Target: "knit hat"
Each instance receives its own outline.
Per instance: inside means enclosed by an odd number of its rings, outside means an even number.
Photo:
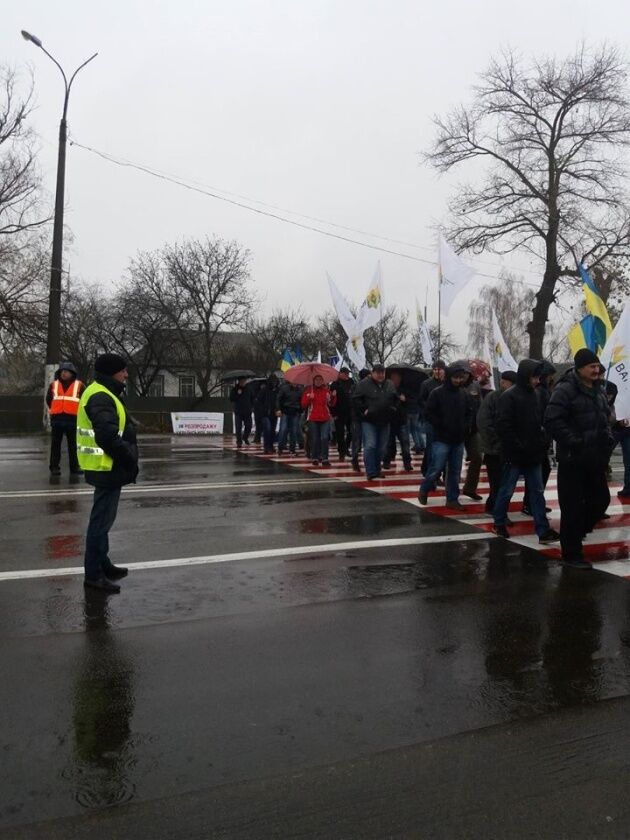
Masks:
[[[117,354],[110,353],[106,353],[97,357],[94,367],[96,373],[112,376],[121,371],[127,368],[128,363],[125,358]]]
[[[587,348],[582,348],[575,354],[574,361],[574,366],[576,370],[591,364],[599,364],[600,361],[598,356],[594,352]]]
[[[516,372],[509,370],[500,373],[500,379],[508,381],[515,385],[517,380],[517,376]]]

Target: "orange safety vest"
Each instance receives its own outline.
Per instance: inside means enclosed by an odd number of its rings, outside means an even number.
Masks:
[[[80,380],[75,379],[66,390],[60,380],[55,380],[52,384],[52,399],[50,407],[50,416],[63,414],[76,416],[78,412],[80,397],[79,391],[83,384]]]

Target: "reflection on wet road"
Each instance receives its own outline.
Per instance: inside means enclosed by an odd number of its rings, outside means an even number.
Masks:
[[[576,722],[575,739],[605,729],[612,701],[624,702],[630,691],[630,588],[625,580],[596,572],[585,577],[519,545],[485,537],[470,539],[473,529],[352,486],[307,476],[296,486],[294,471],[221,451],[180,453],[181,442],[163,438],[142,445],[150,455],[150,480],[175,489],[124,495],[112,543],[112,559],[120,563],[246,551],[255,555],[223,564],[134,570],[116,598],[82,588],[80,577],[35,577],[0,582],[0,667],[5,688],[0,728],[2,746],[0,829],[12,837],[115,836],[291,836],[291,832],[251,827],[277,813],[262,792],[268,778],[298,797],[291,819],[327,812],[315,781],[303,799],[293,790],[297,780],[322,768],[351,788],[359,768],[411,750],[426,745],[420,765],[401,763],[409,776],[434,761],[435,796],[461,776],[479,813],[495,819],[484,780],[493,770],[487,754],[494,754],[506,778],[525,773],[527,754],[500,741],[527,724],[531,743],[541,738],[548,792],[536,793],[538,804],[557,790],[565,802],[573,784],[586,784],[608,773],[606,761],[625,762],[623,748],[588,747],[588,772],[576,770],[572,734],[550,735],[578,709],[602,715],[585,729]],[[0,515],[1,570],[35,570],[80,565],[89,496],[22,497],[4,498]],[[12,489],[14,472],[29,477],[30,489],[46,488],[45,452],[0,460],[4,489]],[[458,739],[474,736],[486,768],[452,770],[451,750],[469,755]],[[466,836],[447,829],[458,807],[432,816],[416,796],[428,826],[444,822],[444,836]],[[338,544],[340,548],[302,556],[283,550],[289,546]],[[384,538],[429,537],[425,544],[384,546]],[[177,491],[203,476],[226,487]],[[395,770],[373,772],[385,787]],[[387,795],[393,804],[406,789],[403,783]],[[337,836],[320,827],[301,836]],[[240,790],[247,790],[247,804],[233,805]],[[352,824],[344,836],[371,836],[366,828],[353,833]],[[203,814],[203,829],[191,825],[195,814]],[[355,805],[339,800],[339,813]],[[366,545],[343,549],[349,539]],[[195,805],[177,798],[196,795]]]

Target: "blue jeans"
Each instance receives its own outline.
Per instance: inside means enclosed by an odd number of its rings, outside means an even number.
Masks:
[[[85,570],[85,578],[89,580],[96,580],[105,575],[112,564],[108,556],[109,546],[108,534],[116,518],[121,491],[121,487],[108,488],[100,487],[95,487],[92,508],[86,538],[84,562]]]
[[[431,454],[431,449],[433,441],[433,426],[427,421],[424,422],[425,444],[425,451],[423,461],[423,472],[427,476],[430,468]]]
[[[448,502],[458,501],[460,491],[459,486],[463,461],[464,447],[463,442],[458,444],[449,444],[439,441],[433,441],[431,445],[431,456],[426,475],[420,487],[421,492],[428,493],[435,490],[438,478],[446,467],[446,498]]]
[[[316,460],[329,461],[330,426],[330,421],[309,421],[309,430],[311,446],[311,456],[312,460]]]
[[[389,442],[389,436],[390,428],[389,424],[379,425],[368,422],[362,421],[361,425],[362,431],[363,454],[366,473],[368,478],[377,476],[381,471],[382,461],[384,460]]]
[[[265,452],[271,452],[275,441],[276,425],[277,417],[262,416],[262,426],[263,448]]]
[[[508,507],[520,476],[524,477],[527,487],[530,510],[533,516],[536,533],[540,538],[549,528],[549,523],[546,515],[542,469],[540,464],[533,466],[523,467],[510,463],[506,463],[503,468],[501,483],[493,510],[495,526],[505,526],[508,513]]]
[[[278,440],[278,452],[285,450],[288,437],[290,451],[294,454],[299,438],[298,434],[299,430],[300,414],[295,414],[291,415],[283,414],[281,415]]]
[[[420,421],[420,417],[419,413],[408,414],[408,428],[409,434],[416,448],[424,450],[426,445],[425,436],[423,432],[423,425]]]

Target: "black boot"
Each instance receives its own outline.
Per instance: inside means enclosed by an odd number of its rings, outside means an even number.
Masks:
[[[84,586],[87,587],[96,589],[111,593],[120,593],[120,586],[104,577],[92,580],[90,579],[84,579]]]
[[[128,575],[128,569],[124,567],[120,567],[112,564],[104,572],[105,577],[110,580],[115,580],[123,578]]]

